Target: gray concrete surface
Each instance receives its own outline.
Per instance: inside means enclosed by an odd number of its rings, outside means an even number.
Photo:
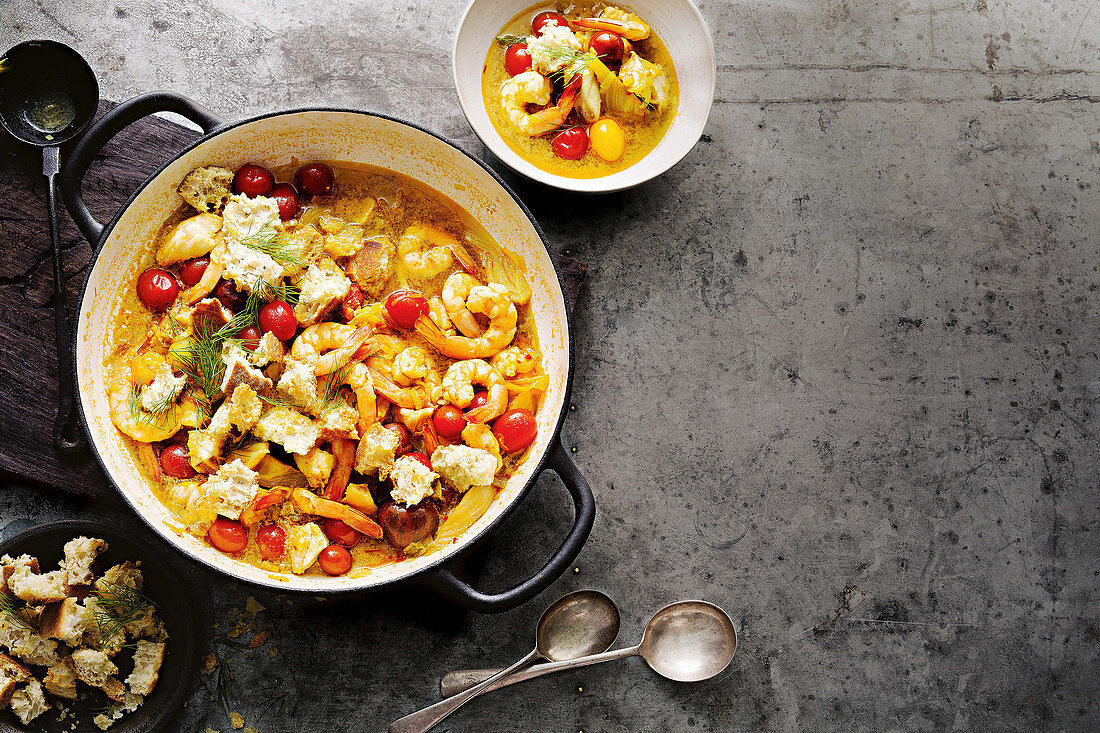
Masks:
[[[664,178],[630,192],[599,198],[571,198],[515,181],[557,248],[590,263],[576,318],[577,378],[566,438],[598,493],[599,517],[577,568],[531,604],[500,617],[453,616],[421,597],[416,614],[387,599],[330,607],[265,597],[254,630],[272,628],[275,640],[248,654],[225,646],[240,688],[232,706],[261,731],[383,730],[388,721],[436,698],[438,675],[450,668],[508,662],[528,649],[533,622],[552,596],[584,585],[605,588],[624,608],[623,641],[631,644],[656,606],[685,596],[713,599],[736,618],[742,646],[730,671],[697,687],[660,681],[637,660],[531,683],[471,704],[441,731],[785,731],[1094,730],[1100,727],[1098,491],[1097,239],[1100,234],[1100,12],[1094,2],[802,0],[702,4],[720,59],[717,98],[704,142]],[[460,113],[451,85],[448,54],[461,0],[300,3],[91,3],[2,0],[0,40],[58,37],[87,53],[111,98],[163,87],[187,93],[230,117],[308,102],[365,107],[405,117],[447,134],[474,155],[487,156]],[[498,536],[483,583],[496,588],[534,568],[572,517],[564,493],[548,479]],[[1,535],[74,511],[74,503],[13,487],[0,496]],[[201,575],[214,619],[242,606],[250,591]],[[227,729],[225,717],[201,687],[188,706],[183,723]]]

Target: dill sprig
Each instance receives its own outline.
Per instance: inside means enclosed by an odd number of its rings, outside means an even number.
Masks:
[[[103,588],[94,597],[93,615],[97,624],[102,643],[107,643],[120,633],[127,625],[142,618],[148,609],[156,609],[156,604],[141,592],[127,585],[108,582],[103,582]]]
[[[526,43],[528,37],[508,34],[501,34],[496,37],[497,42],[507,47],[519,43]]]
[[[562,61],[566,62],[559,68],[550,73],[550,77],[560,79],[566,86],[573,81],[577,75],[583,72],[598,57],[592,51],[580,51],[572,48],[559,46],[550,46],[546,48],[547,55],[554,61]]]
[[[324,388],[321,398],[320,418],[326,417],[334,410],[347,403],[341,395],[341,389],[348,375],[350,364],[346,363],[337,370],[327,375],[324,384]]]
[[[239,686],[236,681],[225,654],[215,655],[218,666],[215,682],[215,689],[213,694],[216,701],[228,720],[239,692]]]
[[[284,236],[277,231],[273,220],[269,220],[259,223],[259,227],[253,230],[254,222],[250,223],[248,231],[237,241],[244,246],[267,255],[277,262],[285,267],[302,267],[301,252]]]
[[[142,406],[141,393],[136,387],[131,389],[129,397],[128,406],[131,415],[157,427],[163,427],[169,424],[169,418],[174,416],[173,410],[177,407],[176,399],[178,395],[174,395],[170,392],[163,397],[154,402],[151,408],[147,410]]]
[[[32,625],[26,614],[27,609],[20,606],[19,602],[16,598],[0,594],[0,614],[9,617],[20,626],[26,629],[37,633],[37,629]]]

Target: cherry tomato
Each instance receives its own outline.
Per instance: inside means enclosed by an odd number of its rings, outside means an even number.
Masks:
[[[259,530],[257,534],[256,539],[261,554],[265,559],[272,560],[279,558],[284,554],[286,537],[286,532],[280,525],[272,524],[264,527]]]
[[[209,258],[207,255],[184,262],[179,273],[179,278],[185,286],[190,287],[194,286],[200,281],[206,270],[209,264]]]
[[[403,290],[394,292],[385,300],[385,308],[390,319],[398,326],[405,329],[412,329],[420,316],[428,314],[429,308],[427,300],[420,294],[414,291]]]
[[[238,194],[243,194],[250,197],[265,196],[271,193],[275,183],[274,175],[267,169],[255,164],[246,163],[236,171],[233,181],[233,191]]]
[[[611,118],[602,118],[593,123],[590,128],[590,140],[593,151],[607,162],[614,162],[621,158],[625,149],[625,133],[619,124]]]
[[[352,563],[352,557],[349,551],[343,547],[333,544],[322,550],[318,558],[319,565],[324,572],[331,576],[337,576],[345,574],[351,569]]]
[[[139,298],[146,307],[153,311],[164,311],[173,303],[179,293],[179,285],[173,275],[166,270],[154,268],[143,272],[139,277],[137,283],[137,291]]]
[[[395,454],[397,457],[408,453],[412,450],[411,437],[407,428],[399,423],[389,423],[382,426],[385,428],[397,434],[399,438],[399,444]]]
[[[605,63],[617,63],[621,61],[625,51],[625,45],[621,36],[611,31],[602,31],[593,35],[589,42],[589,48]]]
[[[327,518],[322,521],[322,528],[326,536],[331,542],[344,547],[350,548],[355,546],[360,540],[362,535],[343,522],[337,519]]]
[[[239,311],[245,304],[246,300],[246,296],[239,291],[231,281],[222,279],[213,290],[213,297],[219,301],[224,307],[234,312]]]
[[[573,127],[562,132],[555,136],[552,143],[552,148],[555,154],[564,159],[575,160],[582,158],[588,150],[589,144],[589,137],[585,127]]]
[[[160,459],[161,468],[164,473],[172,478],[185,479],[193,477],[196,473],[189,461],[189,453],[187,447],[183,445],[172,445],[167,447],[161,452]]]
[[[548,25],[557,25],[566,28],[570,27],[568,22],[564,15],[556,12],[548,11],[537,14],[532,20],[531,27],[534,35],[541,36],[544,27]]]
[[[430,470],[432,469],[431,461],[429,457],[423,453],[417,452],[410,452],[406,456],[414,459],[418,461],[423,465]]]
[[[274,199],[278,204],[281,220],[285,221],[296,218],[300,210],[300,205],[297,192],[293,185],[289,183],[279,183],[273,187],[270,193],[270,198]]]
[[[347,294],[344,299],[341,306],[341,314],[345,322],[350,321],[354,316],[357,309],[362,306],[364,300],[364,296],[360,288],[354,283],[352,283]]]
[[[310,163],[299,168],[295,176],[295,185],[300,193],[306,197],[321,196],[331,194],[334,184],[334,174],[331,168],[323,163]]]
[[[425,502],[409,507],[390,502],[381,505],[377,521],[382,526],[384,539],[398,549],[402,550],[409,545],[432,535],[437,531],[439,524],[439,513],[433,503]]]
[[[433,415],[433,423],[438,434],[444,438],[453,439],[458,437],[466,426],[468,422],[460,409],[452,405],[445,405],[436,409]]]
[[[533,414],[527,409],[514,409],[506,412],[495,421],[492,431],[503,450],[507,452],[516,452],[524,449],[535,439],[537,432],[537,425]]]
[[[473,399],[469,406],[466,409],[467,411],[482,407],[486,405],[488,400],[488,392],[485,390],[475,390]]]
[[[237,553],[242,551],[246,548],[248,541],[248,535],[246,530],[239,522],[222,517],[217,517],[209,528],[207,538],[213,546],[223,552],[230,553]]]
[[[259,326],[263,333],[271,332],[281,341],[287,341],[294,336],[297,326],[297,321],[292,309],[288,304],[282,301],[273,301],[264,305],[259,311]]]
[[[514,43],[508,47],[505,53],[504,62],[506,70],[510,76],[514,76],[532,69],[532,58],[526,43]]]
[[[255,326],[249,326],[244,328],[239,332],[238,337],[242,341],[242,346],[250,351],[255,351],[259,344],[262,334],[259,328]]]

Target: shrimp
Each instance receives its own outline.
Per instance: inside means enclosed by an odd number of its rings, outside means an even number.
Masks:
[[[487,389],[486,403],[482,407],[474,408],[466,413],[466,419],[478,423],[484,423],[501,415],[506,411],[508,402],[508,392],[504,378],[492,365],[482,359],[471,359],[452,363],[443,379],[443,395],[445,399],[461,409],[470,405],[474,397],[473,384],[479,384]]]
[[[511,124],[523,134],[533,137],[544,135],[558,128],[563,124],[573,108],[581,79],[580,75],[564,89],[557,105],[551,106],[532,114],[527,113],[527,104],[544,105],[550,103],[552,86],[549,79],[534,71],[526,71],[505,81],[500,90],[502,107]]]
[[[222,216],[210,213],[201,213],[180,222],[175,226],[166,241],[161,245],[156,253],[156,260],[159,265],[165,266],[206,255],[217,245],[216,236],[222,227]]]
[[[419,380],[429,383],[438,383],[439,380],[426,349],[418,346],[411,346],[398,353],[393,361],[392,368],[393,381],[400,386],[405,387],[410,386]]]
[[[429,316],[438,327],[445,333],[449,335],[454,335],[455,329],[447,312],[446,307],[442,299],[438,296],[433,295],[429,299]]]
[[[571,21],[571,25],[600,30],[611,31],[631,41],[640,41],[650,37],[651,29],[638,15],[610,5],[602,11],[598,17],[591,17],[581,18]]]
[[[387,368],[383,361],[377,357],[373,357],[367,361],[367,368],[372,381],[375,392],[400,408],[411,409],[422,409],[428,406],[429,398],[424,388],[419,386],[401,387],[394,382],[392,378],[382,371]]]
[[[203,274],[199,281],[183,293],[184,301],[189,305],[193,305],[209,295],[213,290],[221,278],[225,268],[221,262],[212,257]]]
[[[473,313],[485,315],[489,318],[489,324],[484,333],[475,338],[444,334],[428,316],[420,316],[415,327],[418,333],[431,345],[447,357],[460,360],[467,359],[489,358],[497,354],[511,343],[516,333],[518,316],[516,306],[508,296],[505,287],[492,283],[488,285],[479,285],[472,288],[466,300],[466,308]]]
[[[150,443],[166,440],[176,434],[182,426],[182,410],[173,407],[161,413],[155,414],[144,411],[137,399],[131,371],[127,368],[112,384],[108,392],[109,412],[112,420],[118,429],[135,440],[144,443]]]
[[[363,435],[366,431],[377,419],[378,407],[376,403],[375,389],[370,371],[365,365],[359,362],[352,362],[347,368],[343,377],[343,383],[350,387],[356,397],[359,418],[358,425],[359,434]]]
[[[490,364],[503,376],[507,378],[512,378],[518,375],[532,371],[537,367],[537,354],[534,350],[516,345],[512,345],[492,357]]]
[[[352,360],[358,350],[371,335],[371,329],[364,327],[357,328],[349,325],[330,322],[324,322],[306,328],[293,343],[290,355],[299,361],[312,363],[316,375],[321,376],[335,372]],[[321,351],[328,351],[322,357]]]
[[[336,438],[331,441],[332,453],[335,459],[335,463],[324,490],[324,499],[338,501],[342,499],[349,480],[354,463],[356,446],[351,440],[344,438]]]
[[[328,518],[338,519],[357,531],[379,540],[382,536],[381,527],[363,513],[345,504],[318,496],[309,491],[300,488],[292,490],[291,499],[295,506],[302,513]]]
[[[480,334],[482,329],[476,318],[466,307],[466,300],[472,288],[480,284],[476,278],[463,272],[455,272],[445,282],[442,289],[441,296],[449,320],[464,336],[472,338]]]
[[[467,271],[473,271],[475,264],[469,253],[450,233],[431,225],[415,224],[407,228],[397,244],[397,253],[411,274],[420,278],[429,278],[437,276],[446,270],[454,260]]]
[[[398,408],[397,412],[398,418],[403,425],[412,433],[418,433],[423,429],[425,422],[433,415],[435,408],[431,406],[418,410],[414,410],[402,408]]]

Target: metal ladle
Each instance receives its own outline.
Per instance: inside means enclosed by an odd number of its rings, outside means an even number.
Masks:
[[[606,594],[595,590],[583,590],[568,594],[554,603],[544,612],[537,625],[535,649],[509,667],[498,671],[487,679],[452,697],[403,717],[390,724],[388,733],[425,733],[468,701],[485,691],[500,678],[528,667],[540,659],[561,662],[608,649],[617,637],[620,625],[620,616],[617,606]]]
[[[74,397],[72,341],[66,298],[56,199],[55,177],[60,167],[60,146],[82,132],[94,117],[99,102],[99,86],[91,68],[79,53],[62,43],[48,40],[32,40],[13,46],[0,59],[0,123],[14,138],[43,150],[43,173],[47,179],[48,210],[53,256],[55,332],[58,359],[58,410],[52,439],[59,450],[69,453],[83,448],[84,439],[73,417]]]
[[[734,658],[737,645],[736,631],[728,615],[719,607],[705,601],[681,601],[662,608],[652,618],[645,629],[641,643],[637,646],[570,660],[537,665],[508,676],[499,675],[497,670],[463,670],[446,673],[441,681],[441,692],[445,698],[459,694],[468,687],[491,677],[496,680],[482,688],[485,692],[552,673],[632,656],[641,656],[654,671],[669,679],[684,682],[697,682],[712,678],[724,670]]]

